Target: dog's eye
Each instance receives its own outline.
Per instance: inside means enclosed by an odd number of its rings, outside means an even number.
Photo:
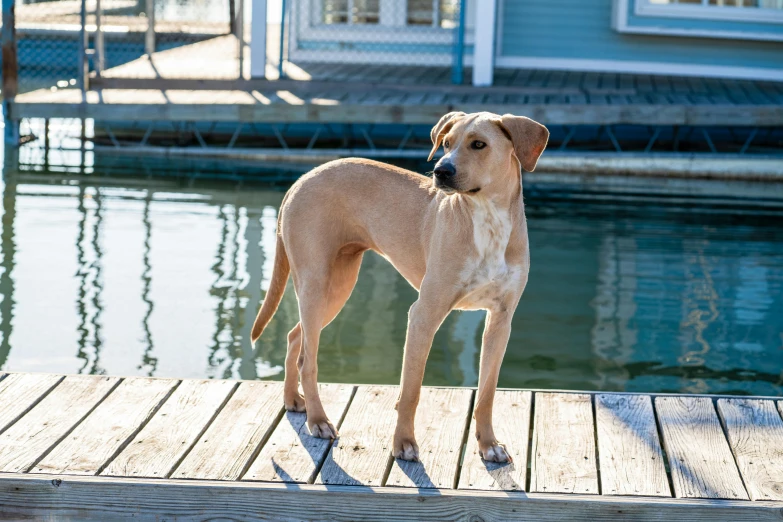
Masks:
[[[471,145],[473,149],[479,150],[484,148],[486,147],[486,143],[478,140],[475,140]]]
[[[450,146],[450,144],[448,140],[447,139],[444,143],[444,148],[448,149]]]

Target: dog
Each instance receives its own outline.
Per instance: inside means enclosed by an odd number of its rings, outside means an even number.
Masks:
[[[333,320],[346,303],[356,283],[364,251],[372,250],[385,257],[420,294],[410,308],[392,453],[397,458],[417,462],[420,452],[414,436],[414,421],[427,360],[434,335],[451,310],[487,310],[482,343],[478,389],[474,412],[479,450],[484,461],[510,462],[508,451],[496,438],[492,426],[493,402],[501,364],[509,338],[512,318],[527,282],[530,260],[520,171],[533,171],[550,137],[546,127],[526,117],[486,113],[449,112],[432,128],[430,162],[442,144],[445,153],[435,166],[432,178],[376,161],[354,158],[335,160],[316,168],[299,179],[285,195],[279,214],[274,266],[269,289],[251,331],[252,343],[258,339],[278,307],[291,273],[299,305],[300,321],[289,333],[285,365],[284,404],[287,411],[306,412],[311,435],[332,440],[339,434],[324,412],[317,387],[317,359],[320,331]],[[304,395],[299,393],[299,376]]]

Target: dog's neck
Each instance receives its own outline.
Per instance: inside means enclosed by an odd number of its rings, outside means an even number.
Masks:
[[[516,218],[520,210],[523,212],[522,183],[521,173],[518,163],[513,162],[505,176],[493,176],[491,182],[474,195],[466,195],[481,201],[494,206],[497,211],[502,212],[506,212],[510,215],[512,220]]]

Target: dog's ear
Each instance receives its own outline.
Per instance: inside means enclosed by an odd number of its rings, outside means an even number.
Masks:
[[[545,126],[537,122],[526,117],[507,114],[501,117],[500,122],[500,126],[511,140],[513,145],[514,152],[523,169],[528,172],[532,172],[535,168],[538,160],[545,148],[547,144],[549,136],[549,132]]]
[[[463,112],[455,111],[454,112],[450,112],[443,116],[435,126],[431,129],[431,138],[433,146],[427,161],[431,161],[440,146],[444,136],[447,134],[457,120],[467,115]]]

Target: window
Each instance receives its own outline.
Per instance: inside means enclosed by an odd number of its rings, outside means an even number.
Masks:
[[[643,16],[657,16],[702,19],[772,23],[779,22],[783,17],[783,0],[636,0],[635,14]]]
[[[456,27],[459,7],[459,0],[407,0],[407,12],[406,21],[407,25],[416,26],[425,26],[440,27],[450,29]]]
[[[427,27],[449,29],[454,29],[458,23],[458,19],[460,0],[315,0],[313,3],[315,18],[327,25],[371,25]]]
[[[774,41],[783,42],[783,0],[614,0],[612,26],[615,30],[622,33],[734,39],[741,40]]]
[[[324,0],[322,10],[322,19],[324,24],[378,24],[380,17],[380,8],[379,4],[380,0]]]
[[[710,6],[752,8],[783,9],[783,0],[648,0],[650,4],[667,5],[691,5]]]

